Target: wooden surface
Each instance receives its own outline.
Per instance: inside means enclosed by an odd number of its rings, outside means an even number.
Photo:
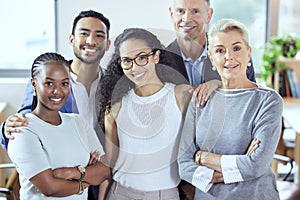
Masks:
[[[295,162],[297,163],[298,169],[298,173],[297,182],[300,186],[300,177],[299,172],[300,172],[299,168],[300,164],[300,98],[285,98],[284,101],[283,117],[291,126],[296,132],[295,151]]]
[[[0,123],[1,125],[4,120],[4,111],[7,105],[5,102],[0,102]],[[0,146],[0,164],[5,163],[7,159],[7,154]],[[6,170],[4,169],[0,169],[0,187],[3,187],[5,183],[5,174]]]

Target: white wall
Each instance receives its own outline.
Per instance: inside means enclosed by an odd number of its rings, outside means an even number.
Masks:
[[[23,98],[26,85],[28,81],[28,79],[12,78],[1,78],[0,81],[0,92],[1,90],[0,97],[0,101],[2,102],[6,102],[7,106],[5,110],[4,109],[5,117],[7,117],[12,114],[16,113],[20,106]]]
[[[170,19],[168,10],[171,0],[122,0],[57,0],[57,48],[58,52],[65,56],[67,59],[71,59],[73,55],[72,49],[68,41],[69,36],[71,32],[72,24],[75,17],[83,10],[87,10],[92,9],[102,13],[110,20],[111,26],[110,37],[112,40],[126,28],[133,27],[140,27],[149,29],[155,33],[162,41],[166,45],[170,43],[175,37]],[[16,112],[19,108],[24,95],[24,92],[27,81],[26,79],[0,79],[0,101],[4,101],[8,103],[8,106],[5,112],[6,117]],[[105,56],[101,64],[104,67],[110,55],[109,51]]]
[[[71,59],[73,54],[72,49],[68,43],[68,39],[71,32],[72,25],[74,18],[78,15],[80,11],[92,9],[102,13],[110,20],[111,26],[110,37],[112,39],[122,32],[125,28],[134,27],[140,27],[153,29],[154,32],[160,32],[158,36],[161,40],[166,40],[165,43],[171,42],[174,38],[174,34],[168,11],[171,0],[95,0],[57,0],[58,10],[57,16],[58,22],[58,52],[62,53],[66,58]],[[164,35],[160,35],[162,31]]]

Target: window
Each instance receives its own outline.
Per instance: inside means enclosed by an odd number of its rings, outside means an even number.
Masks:
[[[280,0],[279,3],[279,11],[278,22],[279,20],[278,27],[278,34],[279,36],[283,36],[287,34],[295,33],[299,34],[300,26],[300,4],[295,0]]]
[[[1,76],[9,76],[14,76],[14,73],[18,74],[18,71],[26,71],[30,70],[32,62],[37,55],[47,51],[55,51],[55,0],[29,0],[25,1],[19,0],[7,0],[1,3],[0,22],[2,28],[0,33],[0,37],[2,40],[2,47],[0,51],[1,58],[0,63]],[[28,76],[27,72],[24,76]]]
[[[218,20],[222,18],[232,18],[238,20],[244,24],[247,28],[249,32],[250,36],[250,44],[252,47],[252,55],[255,71],[257,73],[259,73],[261,64],[262,56],[263,51],[262,46],[265,42],[267,13],[267,0],[244,0],[240,1],[234,0],[226,0],[226,4],[223,0],[211,0],[211,6],[214,10],[213,18],[212,19],[211,24]]]

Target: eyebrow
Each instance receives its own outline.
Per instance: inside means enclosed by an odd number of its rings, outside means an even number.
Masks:
[[[91,32],[91,30],[86,28],[80,28],[79,31],[84,31]],[[106,32],[102,30],[96,30],[97,33],[101,33],[106,34]]]
[[[47,80],[55,80],[55,79],[48,77],[44,78]],[[63,81],[70,80],[70,78],[65,78],[60,81]]]
[[[135,58],[143,53],[145,54],[149,54],[147,52],[143,51],[140,52],[134,55],[136,56],[133,58]],[[125,57],[121,57],[121,59],[125,59],[123,58],[130,59],[134,59],[129,57],[123,56]],[[151,53],[150,51],[149,53]]]
[[[239,41],[236,42],[232,43],[232,45],[241,44],[243,43]],[[215,45],[214,47],[223,47],[225,45],[221,44],[217,44],[219,45]]]

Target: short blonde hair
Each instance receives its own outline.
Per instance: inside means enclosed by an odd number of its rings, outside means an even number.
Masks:
[[[223,19],[219,20],[212,25],[208,32],[208,46],[209,52],[212,48],[212,36],[216,34],[222,32],[226,33],[230,31],[237,31],[241,34],[246,45],[247,46],[250,48],[249,39],[249,34],[247,29],[245,26],[245,25],[238,21],[233,19]]]

